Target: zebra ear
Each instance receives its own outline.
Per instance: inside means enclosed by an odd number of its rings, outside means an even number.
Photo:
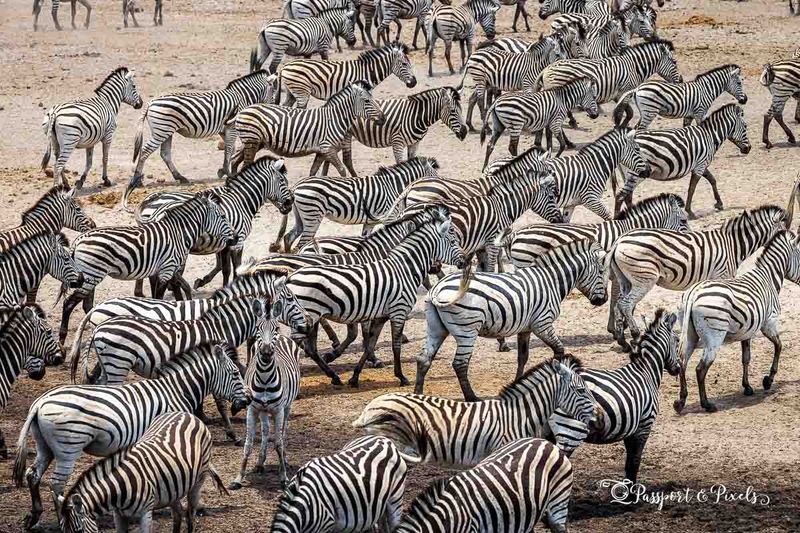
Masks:
[[[33,308],[27,306],[22,309],[22,313],[23,317],[27,320],[31,320],[33,319],[37,316]]]
[[[283,309],[284,305],[282,300],[278,300],[273,303],[271,310],[271,317],[277,319],[283,313]]]
[[[677,315],[671,312],[666,314],[665,321],[667,325],[671,330],[677,321]]]
[[[273,161],[271,165],[274,170],[281,173],[286,173],[287,170],[286,167],[284,159],[278,159],[274,161]]]
[[[257,298],[252,301],[251,308],[253,312],[254,316],[259,318],[263,316],[265,312],[265,308],[264,303],[259,299]]]
[[[650,327],[650,323],[648,319],[645,315],[642,315],[641,318],[644,324],[644,328],[645,330],[649,328]]]
[[[72,188],[74,189],[68,189],[64,191],[65,196],[68,198],[74,198],[76,191],[76,189]]]
[[[224,348],[222,344],[215,344],[213,347],[213,354],[216,358],[220,359],[224,359],[226,356],[226,351]]]

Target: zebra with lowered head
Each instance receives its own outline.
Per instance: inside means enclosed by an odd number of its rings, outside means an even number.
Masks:
[[[438,3],[434,4],[425,22],[428,44],[427,48],[428,60],[428,76],[433,77],[432,63],[436,40],[440,39],[444,42],[445,50],[445,57],[451,74],[455,73],[451,59],[452,41],[459,41],[462,68],[471,54],[477,37],[477,26],[480,25],[489,40],[495,39],[495,17],[500,5],[497,0],[466,0],[462,5],[455,7],[448,4]]]
[[[112,185],[107,176],[108,157],[114,132],[117,126],[117,117],[121,103],[125,103],[139,110],[143,103],[134,79],[134,71],[121,66],[107,76],[95,90],[95,96],[89,99],[77,100],[52,107],[48,110],[42,123],[43,130],[48,139],[48,144],[41,165],[44,172],[52,154],[56,159],[53,171],[54,185],[69,186],[64,174],[65,166],[74,149],[81,148],[86,149],[86,162],[84,170],[75,185],[78,190],[82,187],[92,165],[94,147],[98,143],[102,143],[103,156],[102,167],[102,179],[104,187]]]
[[[774,146],[769,139],[769,128],[773,118],[778,123],[785,133],[790,144],[796,144],[796,140],[794,135],[783,119],[783,113],[786,102],[800,91],[800,57],[793,58],[765,64],[763,71],[759,79],[761,85],[767,87],[772,97],[772,103],[764,117],[762,135],[762,141],[768,150]],[[800,119],[800,100],[795,112],[795,120]]]

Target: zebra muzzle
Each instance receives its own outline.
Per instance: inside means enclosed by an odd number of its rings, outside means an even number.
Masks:
[[[244,409],[248,406],[250,402],[250,398],[240,399],[238,398],[231,403],[231,414],[234,416]]]
[[[83,285],[84,281],[84,276],[82,273],[78,273],[78,274],[75,280],[69,284],[70,289],[75,289],[79,288]]]

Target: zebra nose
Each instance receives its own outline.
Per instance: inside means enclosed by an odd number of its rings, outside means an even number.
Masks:
[[[416,77],[412,76],[408,82],[406,84],[407,88],[412,88],[416,86],[417,82]]]
[[[749,98],[745,95],[741,95],[743,96],[738,100],[739,103],[743,105],[747,103],[748,99]]]

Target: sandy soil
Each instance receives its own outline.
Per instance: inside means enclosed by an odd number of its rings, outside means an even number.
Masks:
[[[783,291],[784,355],[774,388],[745,399],[740,390],[738,346],[725,346],[711,372],[709,391],[721,410],[712,416],[700,411],[693,377],[687,413],[677,417],[670,407],[678,392],[677,382],[667,379],[662,386],[663,409],[647,447],[640,475],[648,490],[697,490],[723,483],[730,492],[743,492],[750,486],[771,498],[768,507],[742,503],[666,503],[661,511],[648,503],[630,507],[612,503],[609,492],[597,484],[602,479],[623,477],[624,446],[584,446],[573,457],[576,475],[570,527],[575,531],[642,531],[663,530],[708,531],[795,531],[800,530],[797,409],[800,398],[800,364],[796,357],[800,336],[793,325],[800,317],[797,286],[787,286]],[[4,133],[0,149],[0,228],[18,224],[19,212],[33,203],[51,183],[37,168],[46,142],[39,125],[46,107],[89,93],[112,69],[122,64],[134,67],[141,92],[146,99],[170,91],[216,88],[246,71],[249,51],[264,20],[279,14],[280,2],[171,1],[165,4],[165,27],[151,28],[148,13],[142,14],[143,28],[122,30],[118,3],[98,3],[90,30],[55,32],[45,5],[39,34],[31,31],[30,1],[0,0],[0,54],[4,75],[0,77],[0,116]],[[736,62],[743,67],[750,101],[746,108],[754,150],[745,158],[731,145],[724,146],[713,165],[727,209],[714,213],[709,187],[701,184],[694,202],[701,219],[692,224],[695,229],[713,227],[742,209],[770,202],[784,204],[798,162],[797,149],[788,146],[774,124],[773,141],[781,140],[771,152],[759,146],[761,117],[771,101],[758,79],[763,63],[790,56],[796,45],[796,20],[789,18],[785,1],[761,0],[734,2],[675,0],[659,11],[660,34],[675,41],[680,70],[686,78],[723,63]],[[349,424],[374,396],[399,388],[389,369],[364,371],[361,390],[333,389],[314,367],[305,363],[302,396],[296,403],[290,423],[289,456],[293,469],[315,456],[333,452],[358,434]],[[271,465],[266,475],[252,477],[241,491],[225,498],[207,491],[210,514],[201,524],[208,531],[266,531],[279,496],[276,468]],[[605,309],[592,309],[584,298],[569,298],[556,328],[570,351],[582,357],[587,365],[612,368],[626,363],[625,356],[613,350],[605,328]],[[97,165],[80,197],[99,225],[132,223],[131,216],[113,207],[131,171],[130,157],[137,112],[123,107],[110,159],[110,177],[116,184],[110,191],[95,189],[100,180]],[[433,126],[419,153],[438,157],[445,175],[470,179],[478,176],[483,152],[474,134],[461,143],[441,124]],[[173,151],[177,167],[196,184],[213,185],[222,154],[215,149],[216,140],[192,141],[176,138]],[[472,382],[480,393],[491,396],[514,375],[515,355],[496,353],[494,340],[482,340],[472,362]],[[65,369],[49,369],[44,382],[19,381],[0,422],[11,447],[32,400],[49,388],[68,381]],[[18,531],[29,502],[27,492],[10,487],[10,462],[0,462],[0,531]],[[449,364],[454,345],[448,340],[429,376],[427,392],[454,397],[461,395]],[[271,207],[260,212],[245,255],[264,255],[279,218]],[[225,479],[232,479],[238,469],[241,451],[227,442],[217,424],[214,462]],[[458,76],[446,76],[440,44],[433,79],[426,78],[424,53],[412,53],[420,89],[458,82]],[[425,335],[423,314],[416,312],[405,329],[412,342],[404,347],[404,365],[410,375]],[[392,160],[390,150],[370,150],[355,148],[355,167],[365,174]],[[753,346],[753,378],[757,384],[771,361],[771,344],[760,338]],[[657,306],[676,307],[680,294],[655,289],[640,306],[641,314],[651,314]],[[175,187],[164,165],[154,156],[144,169],[151,187]],[[445,473],[433,467],[421,467],[410,473],[407,502],[432,478]],[[583,128],[571,136],[586,143],[610,127],[610,115],[594,121],[579,119]],[[666,184],[647,182],[637,189],[637,198],[668,190],[685,194],[685,180]],[[98,288],[98,300],[132,293],[132,283],[105,282]],[[47,279],[39,297],[56,325],[61,308],[53,308],[56,284]],[[407,94],[398,80],[392,78],[375,90],[378,97]],[[187,270],[190,280],[210,268],[211,258],[191,257]],[[304,175],[312,163],[309,159],[288,161],[292,182]],[[352,370],[359,345],[334,367],[344,376]],[[512,9],[502,8],[498,33],[509,34]],[[81,170],[84,156],[77,154],[70,160],[70,170]],[[540,344],[535,344],[533,361],[550,355]],[[56,526],[47,497],[44,524]],[[389,360],[388,337],[379,346],[379,356]],[[357,230],[325,224],[321,233]],[[591,221],[593,215],[578,209],[577,221]],[[161,529],[168,528],[168,514],[158,515]],[[62,4],[61,21],[68,28],[68,9]],[[535,33],[545,29],[542,21],[532,19]],[[495,156],[506,155],[504,141]],[[403,38],[412,38],[407,23]],[[71,326],[83,315],[77,310]]]

